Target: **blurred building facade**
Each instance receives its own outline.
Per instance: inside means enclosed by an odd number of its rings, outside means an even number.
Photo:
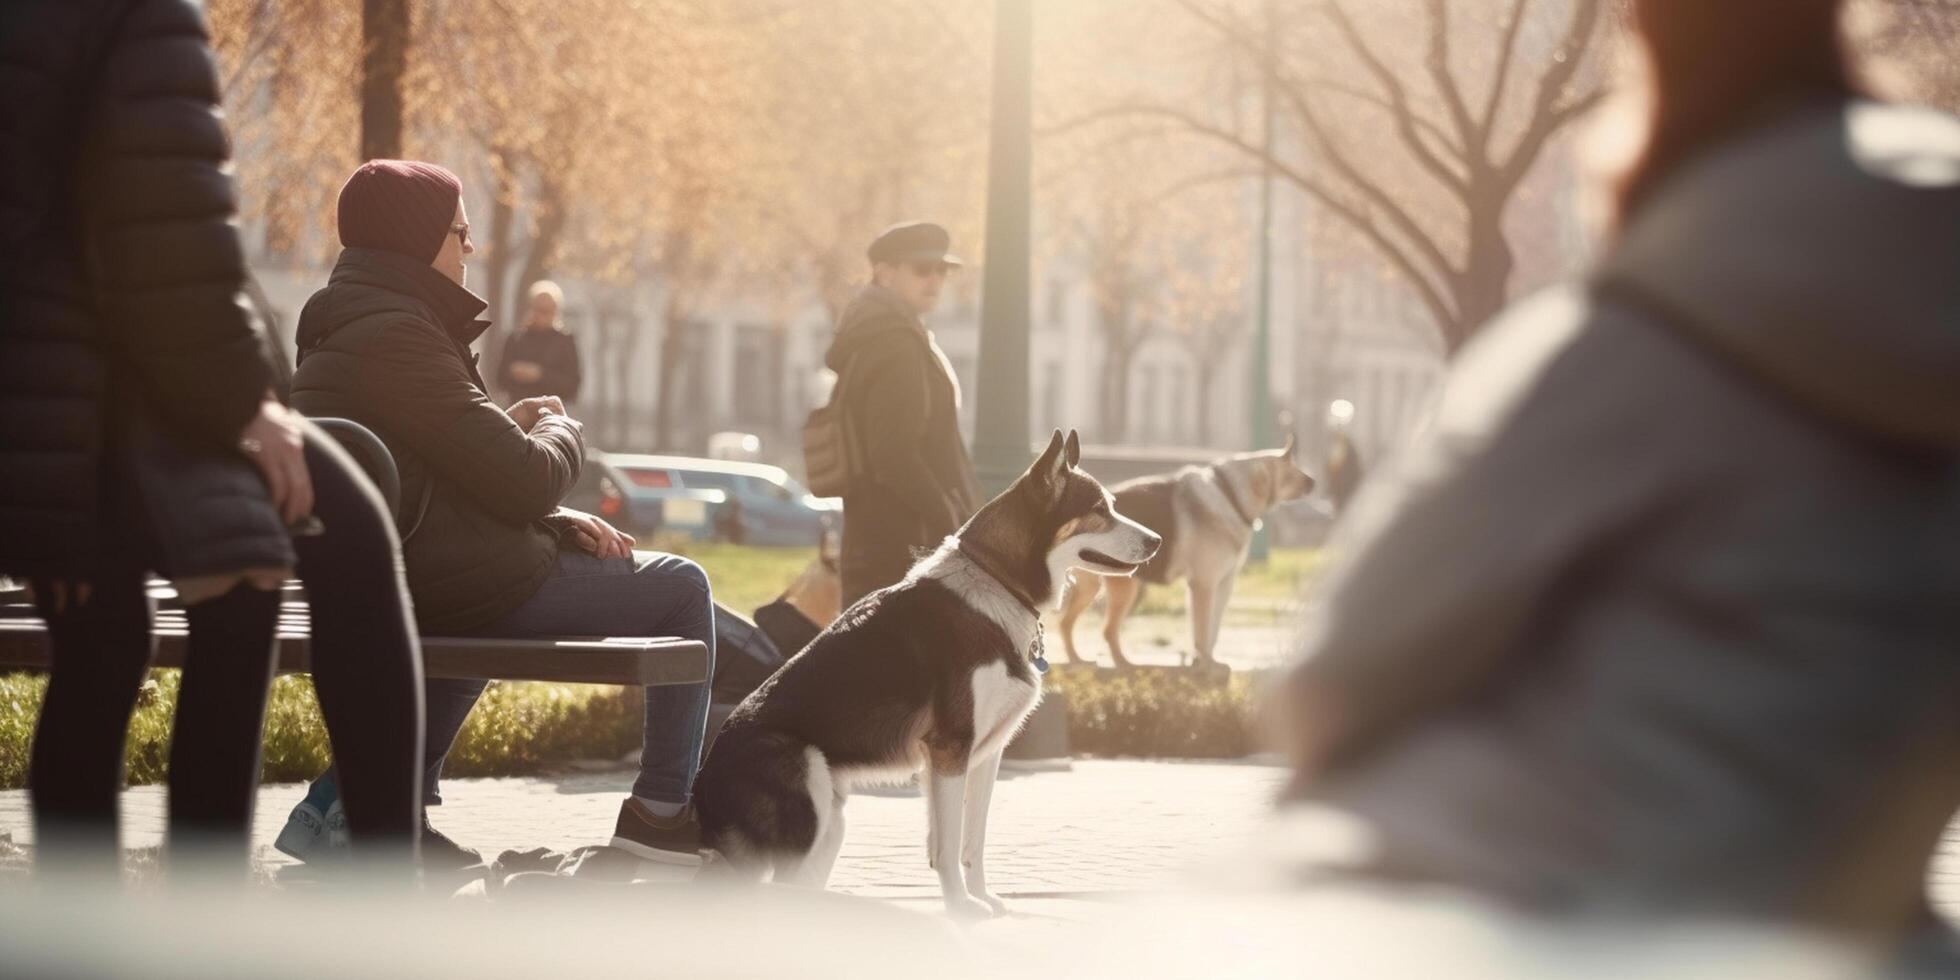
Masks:
[[[576,408],[594,445],[608,450],[704,452],[714,433],[738,430],[760,437],[762,459],[800,470],[800,428],[807,412],[825,398],[834,380],[822,363],[833,332],[830,314],[815,298],[786,318],[781,303],[725,302],[689,323],[669,444],[657,445],[655,417],[665,302],[659,283],[607,284],[559,278],[566,295],[563,321],[580,339],[586,386]],[[1267,359],[1273,412],[1299,435],[1309,461],[1324,458],[1327,406],[1338,398],[1355,406],[1349,434],[1368,465],[1387,457],[1417,432],[1438,397],[1447,357],[1434,325],[1409,290],[1360,245],[1314,231],[1314,218],[1297,195],[1281,188],[1275,216],[1272,345]],[[1035,269],[1031,330],[1030,422],[1036,437],[1052,428],[1078,428],[1090,444],[1109,450],[1148,450],[1172,458],[1201,459],[1250,448],[1253,407],[1249,399],[1257,276],[1249,272],[1237,322],[1213,336],[1223,346],[1208,384],[1188,338],[1166,324],[1154,324],[1132,360],[1123,440],[1109,439],[1112,427],[1100,412],[1104,349],[1092,287],[1082,264],[1066,254],[1049,258]],[[969,436],[981,394],[975,390],[979,346],[978,270],[971,268],[949,286],[943,307],[928,320],[963,383],[963,417]],[[1548,238],[1520,243],[1522,254],[1542,253],[1539,265],[1575,266],[1585,248],[1569,161],[1552,160],[1540,184],[1555,209]],[[307,296],[326,281],[327,268],[291,268],[267,256],[256,276],[291,351],[291,329]],[[511,323],[500,322],[480,346],[488,376]],[[1521,288],[1532,288],[1553,276],[1521,276]]]

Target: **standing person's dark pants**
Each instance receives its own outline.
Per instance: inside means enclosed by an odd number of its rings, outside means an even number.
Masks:
[[[418,829],[421,660],[400,565],[399,546],[385,507],[350,459],[326,437],[310,431],[305,453],[324,534],[294,540],[312,614],[312,673],[335,753],[346,769],[348,823],[357,847],[412,855]],[[41,868],[113,875],[118,865],[116,802],[121,789],[125,732],[151,658],[150,611],[143,570],[133,568],[97,577],[85,604],[73,596],[58,610],[51,582],[33,583],[54,651],[51,675],[34,742],[29,780]],[[261,729],[274,662],[272,641],[280,594],[242,584],[223,595],[188,607],[189,647],[176,714],[170,761],[170,833],[173,853],[194,845],[243,865],[258,778]]]

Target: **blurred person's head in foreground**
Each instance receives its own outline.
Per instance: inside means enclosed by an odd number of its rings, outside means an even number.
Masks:
[[[1328,829],[1301,859],[1374,878],[1456,888],[1530,909],[1634,920],[1765,922],[1889,942],[1931,923],[1927,870],[1960,800],[1960,606],[1960,328],[1960,118],[1859,98],[1847,77],[1834,0],[1635,0],[1631,7],[1648,68],[1649,119],[1610,250],[1583,281],[1521,303],[1481,330],[1457,358],[1434,425],[1398,459],[1376,469],[1336,536],[1337,567],[1318,591],[1287,693],[1283,735],[1296,758],[1295,817]]]
[[[1854,91],[1840,27],[1845,0],[1636,0],[1631,11],[1642,57],[1642,84],[1629,93],[1643,113],[1638,155],[1618,182],[1619,215],[1625,219],[1665,176],[1699,152],[1742,130],[1767,111],[1797,101],[1848,97]]]
[[[873,270],[873,281],[896,295],[918,315],[925,316],[937,306],[944,284],[950,272],[961,267],[961,261],[950,253],[950,235],[942,226],[926,222],[907,222],[890,226],[872,242],[867,251]]]
[[[458,178],[444,167],[419,161],[372,160],[359,167],[342,187],[338,202],[338,233],[343,247],[380,249],[427,263],[460,286],[467,281],[463,259],[474,252]]]
[[[537,330],[550,330],[558,325],[564,297],[561,288],[551,280],[539,280],[528,289],[528,313],[526,323],[527,328]]]

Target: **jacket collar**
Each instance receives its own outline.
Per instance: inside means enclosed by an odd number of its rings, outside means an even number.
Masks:
[[[825,356],[825,365],[841,374],[854,353],[867,346],[884,341],[888,337],[912,336],[931,344],[931,337],[921,318],[892,291],[872,282],[859,291],[840,316],[836,335]]]
[[[343,249],[330,280],[334,282],[358,279],[376,287],[390,290],[419,301],[431,308],[444,332],[466,347],[479,338],[490,326],[490,322],[480,316],[487,310],[488,303],[466,288],[454,282],[430,265],[390,251],[369,248],[352,247]]]

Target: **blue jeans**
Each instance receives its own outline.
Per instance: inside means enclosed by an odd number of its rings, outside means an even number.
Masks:
[[[689,559],[663,553],[635,552],[632,558],[600,559],[569,547],[560,551],[557,569],[528,601],[499,620],[467,634],[490,639],[578,636],[674,636],[703,642],[707,646],[709,674],[712,678],[715,646],[714,607],[706,573]],[[643,743],[640,770],[631,793],[653,800],[681,804],[688,802],[701,754],[710,699],[710,682],[656,686],[645,689]],[[439,779],[444,758],[488,681],[461,679],[426,680],[426,720],[424,805],[440,805]],[[312,785],[307,799],[322,810],[336,797],[331,768]]]

